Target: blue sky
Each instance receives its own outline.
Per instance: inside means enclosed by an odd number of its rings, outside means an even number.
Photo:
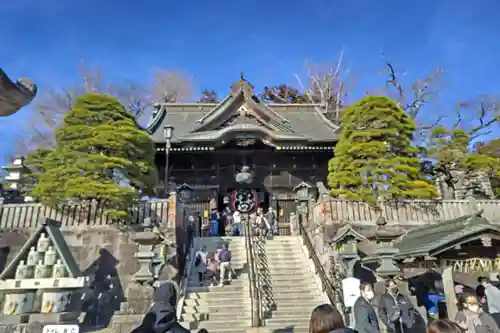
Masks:
[[[305,61],[334,61],[342,48],[345,52],[345,63],[356,76],[355,96],[384,85],[382,52],[402,71],[407,81],[422,77],[436,67],[442,67],[446,73],[440,100],[427,110],[428,116],[448,109],[452,112],[455,101],[469,98],[481,93],[500,93],[500,18],[500,2],[496,0],[453,0],[385,1],[351,0],[266,1],[262,0],[236,1],[214,0],[210,1],[102,0],[73,1],[63,0],[0,0],[0,66],[13,78],[30,77],[37,83],[41,95],[45,89],[67,85],[78,80],[78,64],[83,59],[87,65],[101,67],[109,81],[127,78],[147,81],[155,68],[172,68],[184,70],[196,80],[198,89],[213,88],[224,96],[230,84],[239,78],[240,71],[258,88],[268,84],[285,82],[294,83],[293,74],[303,71]],[[0,161],[4,162],[11,148],[12,136],[30,134],[26,123],[32,111],[28,106],[13,117],[0,119]]]

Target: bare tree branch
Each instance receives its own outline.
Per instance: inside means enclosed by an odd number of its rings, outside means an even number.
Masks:
[[[296,79],[301,88],[308,97],[311,103],[317,103],[322,104],[325,108],[327,114],[332,114],[334,119],[338,120],[342,108],[346,103],[346,99],[353,88],[353,83],[352,76],[349,69],[345,68],[343,62],[345,52],[341,51],[338,61],[332,64],[306,64],[307,73],[305,78],[301,78],[298,74],[294,74]]]
[[[407,90],[402,84],[399,79],[399,75],[392,64],[386,60],[385,63],[388,70],[388,75],[389,77],[386,82],[386,88],[392,87],[396,92],[398,103],[407,113],[413,121],[417,118],[422,107],[423,106],[428,103],[438,95],[439,91],[439,81],[442,79],[443,71],[438,68],[424,78],[415,81],[411,84],[411,88]]]
[[[456,117],[457,119],[452,128],[453,129],[461,128],[465,129],[470,141],[471,142],[482,136],[488,135],[492,133],[491,127],[500,122],[500,97],[487,95],[483,95],[473,100],[460,102],[457,104],[456,111]]]
[[[167,103],[176,102],[180,102],[193,99],[195,95],[193,88],[193,80],[179,71],[170,71],[163,69],[155,70],[154,76],[154,80],[151,91],[152,95],[152,99],[156,102],[163,102]]]
[[[30,133],[28,137],[22,136],[29,151],[41,147],[55,147],[55,130],[62,122],[65,112],[71,108],[78,97],[86,93],[106,93],[114,96],[119,99],[126,108],[138,119],[146,114],[153,102],[180,102],[194,96],[191,79],[187,78],[182,72],[162,69],[155,72],[153,82],[149,85],[130,80],[114,83],[105,82],[101,69],[87,66],[81,61],[78,68],[81,80],[77,85],[65,87],[59,90],[51,89],[40,95],[34,103],[33,113],[28,123]],[[15,154],[25,154],[17,150]]]
[[[136,119],[140,119],[146,112],[153,102],[151,92],[148,87],[140,83],[130,80],[126,80],[120,84],[110,84],[109,89],[110,94],[118,98],[125,107],[126,108],[135,115]]]

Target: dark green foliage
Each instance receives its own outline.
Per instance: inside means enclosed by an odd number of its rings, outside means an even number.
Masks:
[[[27,166],[32,170],[37,182],[32,194],[45,204],[54,205],[70,200],[81,202],[96,200],[107,209],[110,218],[117,220],[123,219],[128,215],[127,210],[139,196],[139,190],[148,191],[153,187],[155,179],[154,164],[154,145],[147,133],[138,126],[132,115],[112,96],[96,94],[88,94],[76,99],[72,109],[66,112],[62,125],[56,131],[57,148],[50,152],[38,150],[29,156]]]
[[[213,90],[209,90],[211,91],[205,89],[205,90],[202,91],[202,95],[198,102],[201,103],[217,103],[218,101],[217,93]]]
[[[491,182],[493,189],[495,192],[496,198],[500,199],[500,143],[500,139],[495,139],[479,146],[477,152],[483,155],[485,155],[496,159],[496,164],[495,166],[496,170],[494,169],[491,176]]]
[[[269,103],[286,104],[290,104],[309,103],[309,98],[305,95],[300,93],[299,90],[285,84],[282,84],[271,87],[265,87],[263,93],[259,96],[264,102]]]
[[[332,194],[337,196],[375,203],[378,198],[384,199],[403,198],[431,198],[437,195],[435,187],[421,174],[421,162],[418,156],[418,150],[412,146],[412,137],[415,130],[415,124],[395,102],[385,96],[366,96],[342,112],[341,121],[342,134],[335,148],[335,157],[330,160],[328,181]]]
[[[45,171],[44,165],[44,161],[47,156],[53,152],[53,150],[48,148],[39,148],[29,153],[29,154],[24,161],[24,164],[26,168],[25,180],[22,186],[22,193],[31,193],[34,189],[36,182]]]
[[[455,171],[460,171],[465,173],[464,177],[469,178],[473,176],[478,172],[485,172],[491,179],[495,190],[495,183],[500,175],[500,157],[499,159],[500,140],[492,140],[488,144],[481,147],[475,152],[469,151],[469,145],[471,140],[469,132],[460,128],[448,129],[443,126],[438,126],[432,130],[428,146],[426,150],[426,156],[434,161],[432,171],[432,175],[436,178],[440,178],[453,190],[458,180]]]

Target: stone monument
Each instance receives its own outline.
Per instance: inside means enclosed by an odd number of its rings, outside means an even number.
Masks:
[[[79,293],[88,286],[90,278],[83,276],[65,240],[57,223],[49,219],[45,219],[44,223],[34,232],[14,258],[0,275],[0,289],[3,295],[2,304],[1,322],[5,324],[14,324],[18,325],[36,322],[45,324],[76,323],[80,313],[78,303]]]

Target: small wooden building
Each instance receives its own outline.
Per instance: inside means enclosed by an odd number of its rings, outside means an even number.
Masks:
[[[341,227],[331,242],[337,256],[343,262],[347,274],[353,274],[353,270],[357,261],[371,264],[377,275],[378,265],[382,264],[382,259],[386,260],[385,269],[387,269],[387,260],[390,260],[397,269],[391,275],[400,275],[406,278],[412,278],[430,272],[439,273],[451,266],[454,276],[455,282],[474,288],[477,284],[477,277],[495,275],[500,273],[500,226],[491,223],[482,216],[482,210],[474,214],[464,216],[456,219],[437,222],[405,230],[400,226],[378,225],[374,232],[364,233],[349,224]]]
[[[168,178],[166,188],[189,189],[191,201],[204,202],[212,199],[219,210],[227,203],[249,212],[258,207],[274,207],[279,212],[280,218],[284,219],[294,210],[298,192],[314,195],[316,181],[326,181],[328,160],[333,156],[333,149],[339,136],[339,126],[327,118],[320,104],[283,104],[269,105],[264,103],[256,96],[250,83],[242,79],[232,85],[230,93],[219,103],[183,103],[159,104],[147,129],[156,145],[156,163],[162,183]]]
[[[400,252],[395,256],[395,260],[400,263],[402,270],[414,268],[424,268],[428,269],[435,268],[443,269],[451,266],[453,271],[475,275],[488,275],[500,272],[500,257],[498,249],[500,249],[500,226],[491,223],[482,216],[482,210],[472,215],[468,215],[452,220],[439,222],[435,224],[412,229],[394,243],[394,247]]]

